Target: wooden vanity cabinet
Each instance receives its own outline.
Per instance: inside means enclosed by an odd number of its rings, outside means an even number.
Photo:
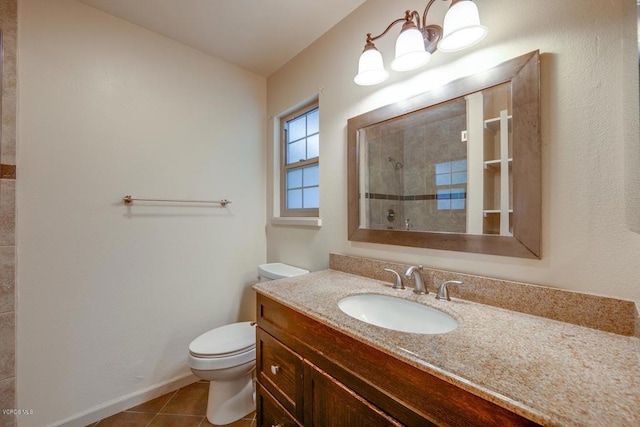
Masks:
[[[392,418],[328,374],[307,361],[304,361],[304,385],[305,425],[314,426],[338,426],[369,427],[402,426],[402,424]]]
[[[257,383],[256,390],[256,400],[258,411],[258,426],[281,427],[298,427],[302,425],[282,406],[276,398],[272,395],[259,383]]]
[[[257,369],[258,383],[257,390],[258,426],[277,427],[304,425],[315,426],[332,426],[341,425],[369,427],[398,426],[402,425],[385,414],[366,400],[309,361],[303,359],[269,334],[257,328]]]
[[[280,405],[296,418],[302,421],[303,417],[303,359],[275,338],[258,328],[256,334],[257,351],[256,360],[257,378],[260,384],[276,398]]]
[[[411,365],[258,293],[257,302],[257,419],[259,427],[288,426],[421,426],[443,425],[456,426],[525,426],[537,424],[423,371]]]

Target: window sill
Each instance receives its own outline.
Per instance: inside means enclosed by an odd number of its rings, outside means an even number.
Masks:
[[[313,228],[320,228],[322,224],[321,218],[313,217],[273,217],[271,220],[271,225],[286,226],[308,227]]]

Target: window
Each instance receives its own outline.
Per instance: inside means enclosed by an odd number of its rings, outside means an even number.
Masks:
[[[466,188],[467,178],[467,159],[453,161],[449,162],[436,163],[436,175],[435,173],[436,186],[438,187],[437,194],[437,210],[461,210],[465,209]]]
[[[317,102],[313,102],[281,119],[282,129],[281,205],[281,216],[319,216],[319,108]]]

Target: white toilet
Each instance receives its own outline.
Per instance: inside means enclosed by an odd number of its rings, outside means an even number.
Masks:
[[[196,376],[210,382],[207,410],[207,418],[212,424],[219,425],[229,424],[242,418],[255,410],[255,403],[253,377],[256,356],[255,349],[255,327],[249,322],[240,322],[222,326],[211,330],[201,335],[191,342],[189,348],[188,365]],[[286,277],[290,277],[308,273],[306,270],[280,263],[258,265],[258,273],[260,281],[272,280]]]

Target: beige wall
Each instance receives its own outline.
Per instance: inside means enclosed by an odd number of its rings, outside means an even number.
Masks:
[[[604,2],[597,0],[536,1],[520,0],[505,2],[477,0],[483,23],[491,29],[487,38],[474,48],[458,53],[436,53],[426,68],[405,74],[393,73],[387,82],[371,88],[357,86],[352,81],[367,32],[381,32],[391,20],[401,16],[405,6],[422,11],[426,2],[414,0],[400,6],[384,0],[368,0],[365,4],[268,79],[268,115],[272,118],[299,101],[319,93],[321,114],[321,229],[311,229],[268,225],[267,254],[270,261],[279,260],[315,270],[328,267],[328,252],[363,256],[552,286],[572,290],[640,300],[640,235],[630,229],[640,216],[638,166],[630,159],[638,159],[638,105],[635,6],[631,1]],[[532,260],[351,242],[347,240],[346,170],[346,125],[348,118],[437,87],[448,80],[537,49],[542,53],[543,256],[541,260]],[[273,118],[268,125],[268,215],[272,215],[273,139]],[[377,44],[388,64],[392,58],[394,37],[389,35]],[[436,2],[432,11],[436,15],[444,13],[447,2]]]
[[[34,410],[34,414],[20,417],[20,427],[53,425],[67,419],[70,425],[84,425],[150,397],[192,377],[186,363],[188,344],[198,335],[216,326],[253,316],[253,293],[248,288],[256,276],[256,265],[265,261],[264,215],[265,193],[256,183],[264,180],[266,79],[70,0],[19,0],[19,78],[18,285],[17,408]],[[196,199],[231,199],[228,208],[136,204],[127,209],[120,200],[125,196]]]

